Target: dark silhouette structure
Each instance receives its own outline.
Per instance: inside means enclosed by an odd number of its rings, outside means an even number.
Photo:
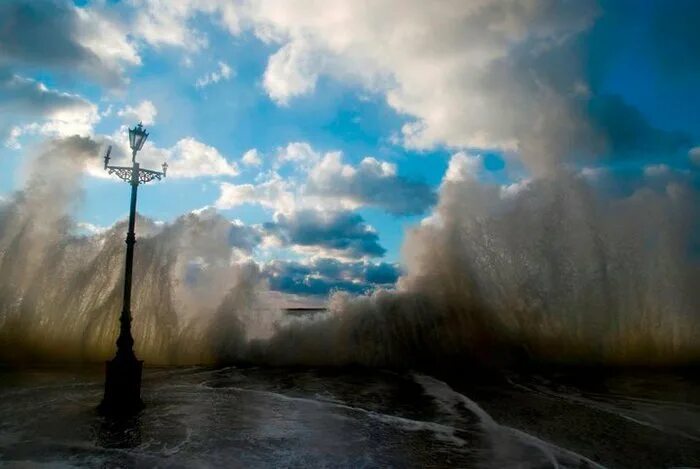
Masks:
[[[136,242],[135,231],[135,220],[138,185],[155,179],[159,180],[166,176],[167,163],[163,163],[162,172],[145,169],[141,169],[139,163],[135,160],[137,152],[141,150],[149,134],[140,123],[135,127],[129,130],[129,139],[132,152],[132,167],[109,165],[111,146],[107,150],[104,159],[104,168],[111,174],[115,174],[131,185],[131,195],[128,230],[126,241],[127,246],[124,283],[123,306],[120,317],[120,333],[116,342],[117,348],[116,356],[110,361],[106,361],[106,375],[104,397],[99,409],[104,413],[128,413],[140,410],[143,406],[140,394],[142,369],[143,361],[137,359],[133,350],[134,339],[131,333],[131,294],[134,247]]]

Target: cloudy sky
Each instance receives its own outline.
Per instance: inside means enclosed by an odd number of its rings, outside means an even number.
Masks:
[[[599,189],[622,196],[664,175],[694,173],[700,163],[700,32],[700,4],[693,1],[624,1],[490,0],[422,1],[127,0],[121,1],[7,0],[0,2],[0,198],[24,187],[31,151],[45,141],[74,135],[91,136],[105,148],[113,144],[116,163],[127,154],[126,129],[141,120],[152,134],[139,158],[143,166],[156,169],[167,159],[170,168],[167,180],[141,188],[138,211],[151,219],[168,222],[187,212],[217,211],[230,220],[231,249],[242,249],[261,265],[273,290],[322,298],[335,288],[356,293],[393,285],[410,253],[400,252],[409,228],[436,221],[433,213],[445,181],[472,179],[500,186],[500,198],[513,197],[534,179],[565,169],[599,184]],[[84,168],[84,195],[73,213],[83,234],[101,231],[127,215],[128,185],[102,172],[100,154]]]

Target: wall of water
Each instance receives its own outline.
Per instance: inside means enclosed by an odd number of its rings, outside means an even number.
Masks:
[[[428,366],[449,359],[504,364],[515,357],[548,361],[617,364],[682,364],[700,359],[700,290],[696,287],[699,270],[698,193],[681,178],[635,189],[625,196],[608,196],[585,178],[569,171],[533,179],[514,194],[470,178],[446,178],[441,187],[440,202],[432,216],[408,234],[403,253],[407,272],[394,291],[380,291],[362,298],[338,293],[330,300],[329,313],[308,318],[285,318],[256,266],[230,246],[230,223],[211,209],[185,215],[162,225],[139,216],[132,306],[137,354],[150,363],[177,364],[243,360],[261,363],[317,365],[359,363],[375,366]],[[100,153],[94,141],[76,137],[52,142],[35,159],[24,189],[0,205],[0,356],[4,360],[103,360],[113,355],[122,295],[125,221],[102,233],[80,237],[69,214],[80,198],[80,176],[84,161]]]

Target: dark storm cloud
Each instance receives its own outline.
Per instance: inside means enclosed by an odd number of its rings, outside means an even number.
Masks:
[[[377,234],[364,220],[359,214],[348,212],[323,212],[311,210],[301,210],[288,215],[280,214],[275,222],[265,223],[264,228],[269,234],[274,236],[286,245],[295,245],[307,247],[316,247],[327,250],[335,251],[344,256],[355,258],[384,256],[385,250],[379,243]]]
[[[274,261],[264,267],[263,273],[268,279],[271,289],[287,293],[307,295],[326,295],[334,291],[344,291],[352,293],[365,293],[377,287],[391,287],[399,277],[399,271],[396,265],[387,263],[351,262],[344,262],[330,258],[317,258],[308,263],[302,263],[294,261]]]
[[[26,66],[57,69],[68,72],[78,71],[94,78],[110,86],[122,85],[124,80],[117,64],[105,61],[83,43],[80,34],[88,28],[99,27],[95,24],[81,24],[77,9],[66,1],[56,0],[25,0],[9,1],[0,1],[0,67]],[[101,34],[115,34],[115,31],[102,31]],[[95,17],[87,21],[96,21]]]

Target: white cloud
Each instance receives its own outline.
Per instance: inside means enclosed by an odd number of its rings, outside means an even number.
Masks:
[[[487,0],[432,2],[417,0],[389,0],[367,4],[360,2],[304,0],[248,0],[234,3],[224,0],[131,0],[130,34],[156,47],[168,45],[194,51],[207,46],[207,34],[197,29],[193,18],[205,14],[234,36],[250,29],[263,41],[280,46],[270,57],[261,82],[272,100],[287,105],[294,97],[313,92],[320,76],[327,76],[384,96],[388,104],[398,112],[414,119],[403,126],[399,140],[406,147],[423,149],[442,144],[455,148],[494,148],[519,152],[530,169],[543,170],[560,160],[574,141],[597,145],[586,122],[585,102],[591,95],[577,54],[571,51],[571,38],[591,26],[599,11],[594,1],[564,2],[545,0]],[[107,47],[123,63],[135,63],[139,59],[128,40]],[[197,80],[200,87],[225,79],[224,67]]]
[[[312,92],[319,77],[324,75],[383,94],[388,104],[398,112],[416,118],[402,127],[402,144],[421,149],[443,144],[453,147],[495,148],[522,151],[527,163],[540,169],[551,163],[573,138],[581,138],[582,127],[579,102],[584,99],[580,90],[588,86],[579,71],[574,54],[559,53],[555,74],[550,59],[568,46],[567,39],[590,26],[598,12],[594,2],[511,1],[489,0],[430,2],[419,0],[395,0],[368,3],[333,0],[322,2],[307,0],[280,2],[261,0],[249,2],[243,16],[262,40],[280,44],[279,50],[270,57],[262,82],[271,99],[283,105],[296,96]]]
[[[435,202],[436,198],[431,188],[423,183],[410,181],[397,175],[396,165],[367,156],[356,166],[343,163],[342,154],[338,152],[331,152],[326,154],[318,164],[310,170],[304,192],[305,196],[315,196],[328,205],[339,204],[341,208],[352,209],[362,206],[375,206],[397,215],[404,215],[422,213]]]
[[[259,152],[255,149],[250,149],[245,153],[241,159],[242,164],[246,166],[259,166],[263,163]]]
[[[367,224],[359,214],[346,211],[324,211],[304,209],[285,214],[276,213],[274,217],[274,222],[263,225],[268,234],[278,240],[281,245],[291,245],[296,252],[311,254],[319,254],[325,257],[356,258],[383,256],[386,251],[380,246],[377,232],[373,227]]]
[[[318,76],[317,66],[313,63],[315,58],[309,51],[307,45],[304,41],[299,40],[286,44],[270,57],[263,79],[264,86],[271,98],[281,105],[286,105],[290,98],[308,93],[314,89]]]
[[[243,184],[237,185],[223,182],[220,186],[221,192],[219,197],[215,204],[216,208],[226,209],[248,203],[251,204],[258,204],[264,207],[270,208],[280,212],[288,213],[294,210],[296,203],[296,195],[294,191],[294,187],[290,182],[283,179],[278,174],[273,174],[269,180],[259,184]]]
[[[445,181],[455,182],[458,181],[477,180],[477,179],[483,168],[483,163],[481,155],[471,155],[464,152],[459,152],[452,155],[446,172],[444,178]]]
[[[157,110],[154,104],[149,100],[144,100],[134,107],[131,106],[127,106],[118,111],[117,115],[122,118],[126,123],[130,125],[137,122],[141,122],[145,125],[151,125],[155,123],[155,119],[157,115]]]
[[[218,64],[218,69],[197,79],[195,86],[198,88],[203,88],[213,84],[215,84],[223,80],[229,80],[233,75],[233,71],[229,65],[224,62],[220,61]]]
[[[24,66],[74,73],[82,79],[94,79],[110,87],[121,87],[128,83],[125,73],[125,68],[142,63],[136,49],[129,36],[129,24],[120,22],[120,16],[108,11],[105,2],[97,2],[85,7],[79,7],[70,2],[39,2],[28,0],[17,0],[13,2],[0,2],[0,42],[3,46],[3,65],[7,67]]]
[[[172,148],[168,161],[170,168],[169,176],[180,177],[221,176],[236,176],[239,172],[235,163],[229,162],[213,147],[200,142],[190,137],[179,140],[176,145]]]
[[[223,176],[236,176],[239,172],[235,163],[230,162],[213,147],[198,141],[191,137],[187,137],[180,140],[172,147],[165,149],[157,148],[151,143],[147,142],[143,150],[139,154],[139,160],[143,166],[157,169],[165,160],[168,164],[168,177],[177,178],[189,178]]]
[[[156,47],[167,46],[181,47],[192,51],[197,50],[207,45],[206,36],[196,30],[189,27],[188,22],[191,16],[206,9],[197,7],[194,1],[183,0],[174,2],[165,0],[134,0],[135,18],[136,23],[134,30],[137,35],[148,43]]]
[[[93,127],[100,119],[97,106],[79,95],[61,92],[48,88],[41,82],[16,75],[2,77],[0,74],[0,137],[8,147],[17,149],[21,147],[20,140],[23,135],[40,134],[50,136],[86,135],[91,133]]]
[[[62,137],[76,135],[86,136],[92,133],[94,125],[100,120],[96,106],[89,111],[84,112],[73,110],[66,110],[53,114],[49,120],[43,123],[33,123],[23,127],[23,133],[35,133],[47,136],[55,136]]]
[[[136,10],[134,33],[150,44],[157,47],[166,46],[183,48],[190,51],[196,51],[207,46],[208,42],[206,34],[189,24],[192,17],[198,14],[208,14],[214,16],[222,26],[232,34],[238,34],[240,29],[237,5],[227,0],[131,0]]]
[[[299,165],[303,168],[307,168],[317,163],[321,159],[321,154],[317,152],[306,142],[293,142],[284,147],[278,148],[277,157],[278,161],[282,164],[287,163],[292,163],[296,165]]]
[[[297,177],[284,180],[275,172],[260,178],[263,182],[237,185],[226,183],[221,184],[221,195],[217,203],[218,208],[228,208],[247,203],[257,204],[274,210],[278,213],[289,213],[295,210],[311,209],[319,211],[339,211],[358,208],[362,206],[376,206],[396,215],[404,215],[423,212],[435,202],[435,194],[429,186],[423,183],[410,181],[397,175],[396,165],[367,156],[356,166],[344,163],[341,152],[329,152],[322,156],[307,143],[294,142],[278,150],[278,161],[294,163]]]
[[[59,112],[52,113],[48,119],[38,122],[34,122],[12,127],[4,142],[7,147],[15,149],[21,149],[20,139],[25,136],[38,135],[49,137],[66,137],[75,135],[86,136],[92,134],[94,125],[100,120],[96,106],[92,105],[90,109],[86,111],[71,110],[67,109]]]
[[[113,20],[115,14],[106,12],[96,8],[76,8],[79,27],[77,31],[81,44],[97,56],[103,64],[109,64],[113,70],[121,75],[124,71],[124,66],[133,66],[142,64],[135,46],[129,39],[127,27]]]
[[[240,173],[235,162],[230,162],[215,148],[190,137],[185,137],[169,148],[156,147],[153,142],[147,141],[137,158],[143,168],[147,169],[160,170],[162,163],[167,161],[168,165],[167,178],[193,178],[204,177],[235,176]],[[127,128],[123,126],[120,131],[106,140],[113,146],[111,165],[130,165],[131,152],[128,145]],[[109,177],[102,167],[102,160],[95,159],[88,163],[87,171],[91,176],[103,178]]]
[[[578,55],[572,50],[570,39],[591,26],[599,11],[595,1],[564,2],[549,0],[489,0],[426,2],[419,0],[391,0],[367,3],[341,0],[293,0],[282,2],[271,0],[248,0],[234,3],[224,0],[132,0],[134,11],[132,34],[155,46],[169,45],[193,51],[207,46],[206,34],[196,29],[193,18],[204,13],[233,35],[249,29],[266,43],[280,46],[270,57],[261,82],[271,99],[284,106],[297,96],[313,92],[319,77],[326,76],[383,96],[394,110],[414,119],[403,126],[399,140],[406,147],[424,149],[440,145],[456,148],[485,148],[518,151],[529,168],[541,171],[558,162],[574,142],[585,142],[589,148],[598,144],[586,122],[585,102],[591,95]],[[223,76],[220,70],[199,79],[199,86],[214,83]]]

